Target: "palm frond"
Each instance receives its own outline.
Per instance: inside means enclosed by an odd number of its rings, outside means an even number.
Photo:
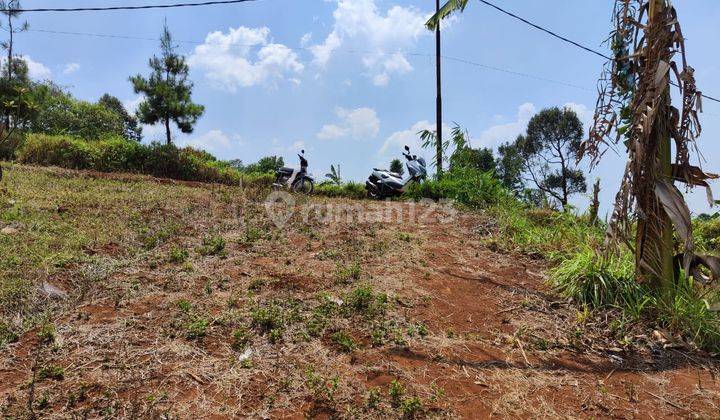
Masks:
[[[465,7],[467,6],[468,0],[448,0],[439,10],[439,11],[429,18],[425,25],[427,29],[431,30],[435,30],[440,21],[444,19],[455,11],[457,10],[464,11]]]

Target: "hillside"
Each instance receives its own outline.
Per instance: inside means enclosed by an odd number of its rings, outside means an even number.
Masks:
[[[344,418],[489,416],[646,418],[716,416],[720,398],[717,358],[685,347],[666,333],[636,327],[618,335],[617,312],[590,311],[560,298],[546,286],[546,262],[489,246],[496,227],[489,215],[460,211],[454,218],[405,202],[384,203],[296,196],[297,208],[315,206],[305,221],[300,211],[280,230],[267,215],[263,202],[268,191],[149,178],[14,165],[6,168],[0,194],[0,413],[4,417],[178,417],[339,417]],[[326,224],[329,205],[405,215],[383,225],[371,217],[338,217]]]

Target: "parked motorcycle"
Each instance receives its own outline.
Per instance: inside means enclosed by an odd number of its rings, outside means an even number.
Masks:
[[[307,172],[308,162],[304,155],[305,151],[303,149],[298,156],[300,160],[300,169],[285,167],[279,168],[276,172],[276,179],[273,185],[274,188],[287,188],[294,192],[310,194],[314,191],[314,177]]]
[[[406,145],[403,154],[407,161],[406,166],[408,170],[408,178],[403,180],[402,175],[385,169],[374,168],[372,173],[366,182],[366,190],[369,197],[375,199],[382,199],[401,195],[411,183],[418,182],[427,176],[426,162],[424,158],[415,156],[410,154],[410,148]]]

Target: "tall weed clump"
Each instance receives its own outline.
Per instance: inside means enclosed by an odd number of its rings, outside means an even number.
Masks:
[[[550,209],[536,208],[512,198],[508,198],[488,210],[488,214],[500,225],[496,236],[491,239],[496,246],[507,251],[516,252],[549,260],[558,263],[573,256],[585,246],[601,245],[603,238],[603,232],[602,227],[588,223],[584,218],[578,217],[570,212],[562,212]]]
[[[423,182],[410,185],[405,195],[410,198],[415,199],[429,198],[434,200],[451,199],[470,208],[485,208],[508,199],[509,194],[492,172],[484,172],[473,168],[459,167],[448,172],[439,180],[427,180]]]
[[[686,280],[683,275],[669,293],[669,298],[665,299],[655,296],[649,288],[636,281],[633,256],[626,252],[618,256],[602,257],[591,247],[585,247],[564,261],[551,271],[551,283],[559,293],[579,303],[595,308],[615,307],[621,309],[626,317],[634,321],[644,318],[659,326],[680,334],[701,348],[715,352],[720,351],[720,316],[709,308],[720,301],[720,291],[712,288],[708,289],[695,283],[692,278]]]

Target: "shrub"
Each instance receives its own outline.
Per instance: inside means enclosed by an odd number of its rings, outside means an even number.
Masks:
[[[160,177],[191,181],[212,182],[238,186],[241,179],[241,173],[227,163],[219,161],[207,152],[196,150],[189,147],[179,148],[172,144],[168,145],[156,143],[146,145],[116,137],[109,137],[102,140],[92,141],[83,140],[69,136],[54,136],[42,134],[30,134],[16,152],[17,160],[22,163],[64,167],[71,169],[91,169],[104,172],[135,172]],[[257,186],[263,188],[270,186],[275,179],[269,174],[242,174],[244,185]]]
[[[320,184],[315,188],[315,194],[317,195],[329,197],[341,197],[353,199],[361,199],[366,197],[366,192],[364,184],[360,183],[350,182],[340,185],[338,185],[328,181]]]
[[[460,167],[446,173],[441,180],[428,180],[424,182],[410,185],[405,195],[410,198],[415,199],[429,198],[434,200],[445,199],[451,199],[472,208],[484,208],[502,201],[510,195],[499,181],[489,172],[483,172],[476,169]]]

